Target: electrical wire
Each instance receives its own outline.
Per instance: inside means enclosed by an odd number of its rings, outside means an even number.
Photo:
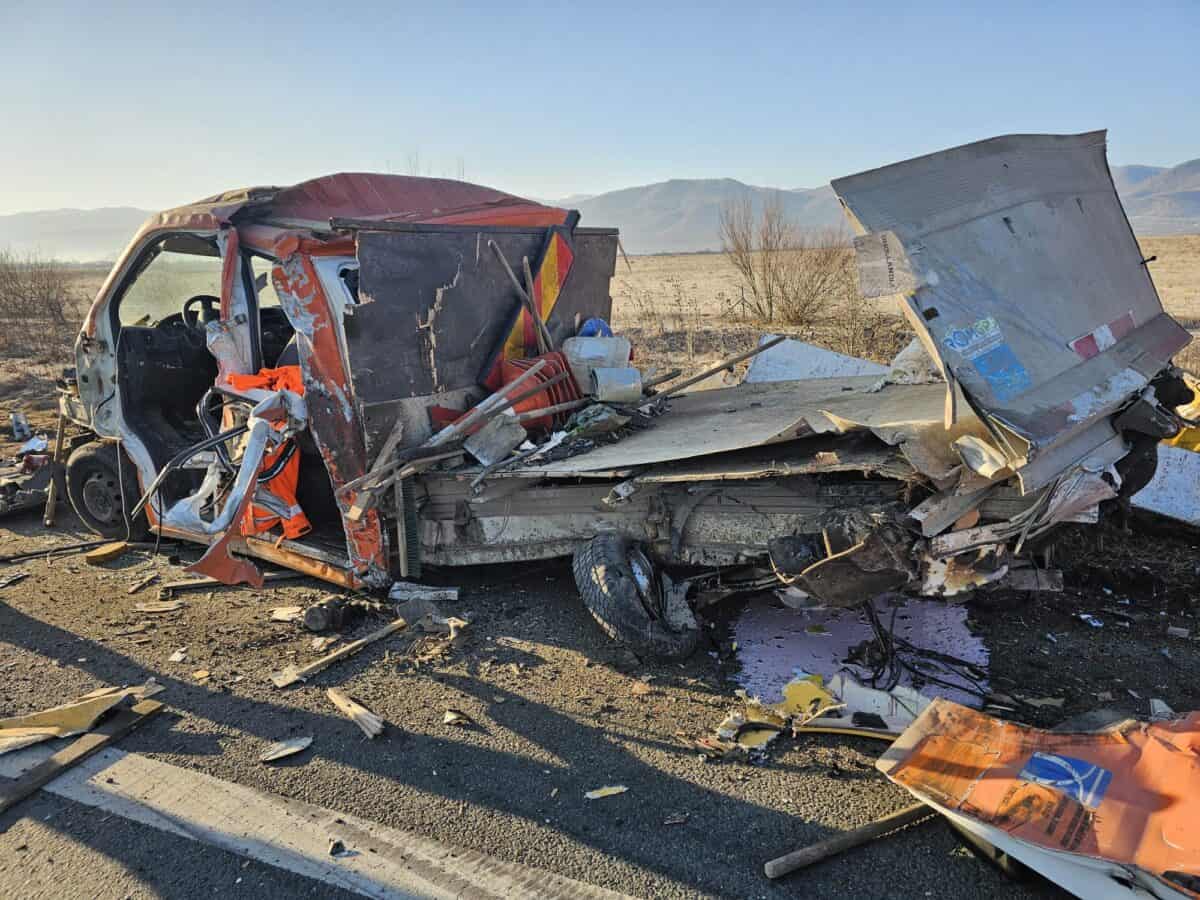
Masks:
[[[974,664],[951,655],[919,647],[895,634],[895,623],[898,607],[893,609],[891,620],[885,629],[873,603],[867,602],[863,606],[879,649],[879,657],[874,663],[870,663],[871,675],[868,681],[872,687],[886,692],[895,688],[906,673],[921,682],[971,694],[985,700],[990,694],[984,687],[984,673]]]

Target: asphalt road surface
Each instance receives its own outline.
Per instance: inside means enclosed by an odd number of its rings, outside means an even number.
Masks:
[[[319,582],[304,580],[265,589],[228,588],[182,595],[187,607],[169,615],[143,615],[134,604],[155,599],[154,585],[131,595],[127,589],[153,571],[170,580],[184,573],[165,551],[132,553],[101,567],[88,567],[80,557],[30,561],[0,571],[28,571],[28,579],[0,591],[0,717],[36,711],[105,686],[160,681],[167,710],[119,742],[119,749],[615,891],[642,897],[775,897],[932,898],[1061,896],[1046,882],[1015,883],[962,848],[942,822],[922,824],[777,883],[761,875],[765,860],[900,808],[912,801],[873,769],[880,744],[831,736],[779,739],[764,763],[703,759],[685,738],[708,732],[735,703],[727,633],[717,623],[706,646],[684,665],[644,664],[608,641],[580,605],[566,563],[446,571],[426,580],[461,586],[460,601],[443,609],[471,620],[458,641],[390,637],[298,686],[278,690],[267,680],[271,671],[320,656],[301,627],[269,620],[272,607],[307,604],[329,593]],[[208,897],[244,891],[255,897],[350,896],[328,885],[44,793],[0,817],[0,895],[19,897]],[[1091,629],[1072,614],[1116,601],[1094,585],[1055,598],[973,609],[973,622],[993,650],[993,683],[1066,696],[1057,718],[1096,707],[1095,693],[1121,685],[1167,699],[1176,709],[1196,708],[1196,644],[1183,641],[1163,655],[1165,624],[1195,625],[1186,607],[1145,608],[1146,621],[1121,629]],[[48,533],[27,516],[0,525],[0,555],[86,538],[72,523]],[[324,695],[339,686],[388,722],[381,737],[369,741]],[[310,750],[272,767],[257,761],[267,744],[301,734],[315,737]],[[344,633],[347,640],[377,628],[386,618],[368,616]],[[606,785],[625,785],[625,793],[589,802],[584,793]],[[446,709],[462,710],[475,723],[465,728],[442,723]],[[1129,694],[1126,712],[1143,713]]]

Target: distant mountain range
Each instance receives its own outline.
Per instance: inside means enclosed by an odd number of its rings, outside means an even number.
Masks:
[[[791,220],[805,228],[842,227],[846,221],[831,187],[784,189],[754,186],[727,179],[677,179],[595,195],[576,194],[548,202],[580,210],[584,225],[619,227],[625,249],[632,254],[670,253],[720,249],[719,214],[725,204],[747,200],[757,208],[767,199],[777,194]],[[128,207],[86,210],[52,210],[0,216],[0,248],[78,261],[112,260],[151,212]],[[1114,180],[1135,231],[1141,235],[1200,233],[1200,158],[1169,168],[1136,165],[1113,167]]]

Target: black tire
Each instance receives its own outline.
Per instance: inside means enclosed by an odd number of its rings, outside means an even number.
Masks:
[[[662,582],[644,555],[631,540],[616,534],[600,534],[579,548],[573,558],[573,571],[579,591],[589,612],[609,637],[627,646],[638,655],[664,660],[681,660],[695,652],[701,636],[699,625],[684,596],[680,592],[663,590]],[[635,566],[641,576],[640,580],[635,574]]]
[[[124,482],[124,509],[132,509],[139,500],[136,475],[132,464],[122,458],[123,469],[119,480],[117,467],[118,457],[117,447],[111,444],[89,443],[76,448],[68,459],[66,467],[66,485],[68,498],[75,512],[88,528],[102,537],[113,540],[126,539],[127,529],[121,499],[121,480]],[[131,522],[128,539],[140,540],[148,534],[148,525],[143,513]]]

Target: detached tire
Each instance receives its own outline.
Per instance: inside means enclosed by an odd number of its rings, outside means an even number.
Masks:
[[[595,537],[576,552],[573,559],[573,573],[586,607],[600,626],[612,639],[627,646],[639,655],[664,660],[679,660],[690,656],[698,645],[701,633],[695,617],[683,596],[673,591],[664,591],[662,582],[641,550],[630,539],[614,534],[603,534]]]
[[[81,446],[71,453],[66,465],[66,485],[68,497],[75,512],[88,528],[102,537],[113,540],[125,539],[127,533],[122,503],[121,482],[123,478],[125,491],[124,508],[132,508],[138,501],[136,474],[131,464],[123,460],[123,471],[118,479],[118,451],[115,444],[90,443]],[[131,522],[129,534],[130,540],[139,540],[148,533],[148,526],[143,513]]]

